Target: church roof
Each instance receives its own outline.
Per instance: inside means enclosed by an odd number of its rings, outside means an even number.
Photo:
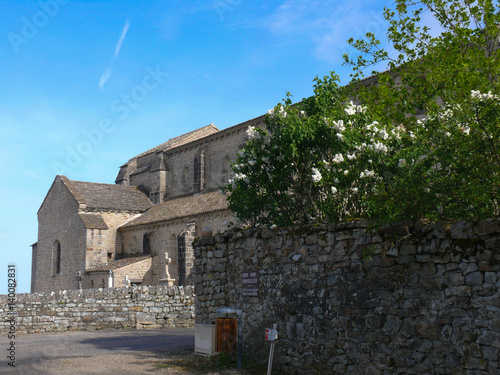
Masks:
[[[136,158],[152,153],[160,151],[165,151],[177,147],[206,136],[219,132],[219,129],[213,124],[211,124],[195,130],[176,137],[170,139],[166,142],[155,147],[140,154],[136,156]]]
[[[153,206],[139,217],[128,222],[119,228],[128,228],[140,225],[160,222],[190,216],[213,212],[228,209],[228,205],[225,194],[219,191],[214,191],[170,200]]]
[[[78,202],[80,204],[85,204],[86,208],[110,210],[129,211],[137,211],[142,212],[149,208],[151,204],[147,196],[135,187],[109,184],[86,182],[69,180],[66,176],[58,176],[63,182]]]
[[[121,259],[109,262],[108,264],[94,267],[87,270],[87,272],[107,272],[111,270],[115,270],[135,263],[142,261],[146,259],[151,258],[151,255],[145,255],[143,256],[137,257],[133,257]]]
[[[103,229],[107,230],[109,228],[108,227],[101,215],[97,214],[85,213],[79,213],[79,215],[87,229]]]

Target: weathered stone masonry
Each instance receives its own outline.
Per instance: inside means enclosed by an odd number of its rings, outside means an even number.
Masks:
[[[475,223],[459,222],[450,224],[422,225],[407,232],[404,227],[392,227],[375,233],[367,231],[363,222],[301,227],[275,231],[265,229],[231,230],[215,236],[200,239],[195,245],[196,323],[213,323],[217,315],[216,310],[223,306],[243,309],[244,348],[245,354],[264,361],[268,356],[269,344],[263,341],[264,329],[277,322],[279,334],[275,355],[275,366],[290,374],[500,374],[500,219]],[[258,296],[241,296],[242,272],[260,271]]]
[[[55,332],[74,330],[137,328],[186,327],[194,325],[194,302],[193,287],[140,286],[127,288],[92,289],[51,292],[18,294],[16,304],[18,314],[16,318],[18,333],[32,333]],[[7,315],[7,296],[0,295],[0,334],[6,333],[10,326],[6,323]]]

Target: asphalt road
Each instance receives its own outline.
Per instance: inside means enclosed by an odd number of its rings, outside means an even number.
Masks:
[[[194,328],[176,328],[174,329],[139,330],[89,331],[69,332],[49,334],[37,334],[23,335],[16,337],[15,353],[15,367],[8,366],[8,352],[9,346],[6,338],[1,338],[2,348],[0,360],[0,374],[40,375],[65,374],[122,374],[157,373],[152,363],[157,359],[154,353],[162,353],[194,347]]]

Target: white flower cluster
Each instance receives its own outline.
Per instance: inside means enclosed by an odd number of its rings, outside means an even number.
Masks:
[[[335,131],[341,132],[345,131],[346,128],[345,128],[343,120],[338,120],[340,121],[332,121],[332,124]]]
[[[381,129],[380,128],[378,136],[379,135],[383,140],[385,140],[389,138],[389,135],[385,129]]]
[[[472,90],[471,93],[471,97],[474,99],[476,99],[481,101],[490,100],[492,99],[499,100],[500,98],[498,95],[495,95],[490,91],[487,92],[489,93],[483,94],[478,90]]]
[[[313,182],[317,182],[321,181],[322,177],[321,173],[320,172],[317,168],[312,168],[312,178]]]
[[[241,173],[236,173],[234,177],[234,181],[243,180],[246,182],[250,181],[249,180],[247,176],[245,174]]]
[[[256,139],[260,138],[260,134],[256,129],[255,127],[251,126],[249,126],[246,132],[249,138],[249,140]]]
[[[360,178],[364,178],[375,177],[375,173],[376,172],[372,171],[365,169],[364,171],[360,172]]]
[[[465,135],[469,135],[471,128],[468,126],[463,126],[460,129]]]
[[[447,120],[453,117],[453,111],[449,108],[448,107],[445,111],[439,114],[439,117],[444,120]]]
[[[333,162],[338,164],[339,163],[343,162],[344,160],[344,159],[343,155],[339,153],[340,154],[336,154],[332,160]]]
[[[286,118],[287,117],[287,113],[282,105],[279,109],[279,114]],[[272,117],[276,116],[275,115],[275,110],[274,108],[267,110],[268,115],[270,115]]]
[[[356,105],[351,101],[349,105],[344,109],[347,115],[351,116],[356,114],[357,113],[365,113],[367,109],[367,107],[365,106]]]
[[[372,149],[376,152],[385,153],[389,152],[388,151],[388,147],[384,144],[380,142],[376,142],[371,145],[368,145],[367,148]]]

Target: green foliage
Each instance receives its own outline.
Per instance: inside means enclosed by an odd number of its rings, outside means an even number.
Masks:
[[[396,56],[380,48],[380,43],[373,34],[367,34],[366,40],[349,41],[361,54],[355,59],[345,56],[346,63],[354,66],[353,83],[343,88],[338,86],[338,77],[333,73],[323,79],[315,78],[313,96],[293,106],[290,95],[267,114],[265,129],[248,129],[249,140],[233,167],[236,176],[225,188],[230,194],[230,207],[240,219],[249,223],[283,226],[298,223],[336,221],[362,217],[375,218],[381,223],[426,217],[432,220],[455,219],[476,219],[499,215],[498,198],[500,191],[500,125],[499,121],[500,99],[494,93],[498,92],[500,67],[498,43],[500,19],[497,3],[489,1],[447,1],[427,0],[416,2],[396,0],[396,10],[386,9],[385,16],[389,23],[388,36]],[[375,86],[359,82],[365,68],[382,62],[387,60],[390,71],[377,75]],[[436,37],[421,21],[426,12],[433,15],[444,31]]]

